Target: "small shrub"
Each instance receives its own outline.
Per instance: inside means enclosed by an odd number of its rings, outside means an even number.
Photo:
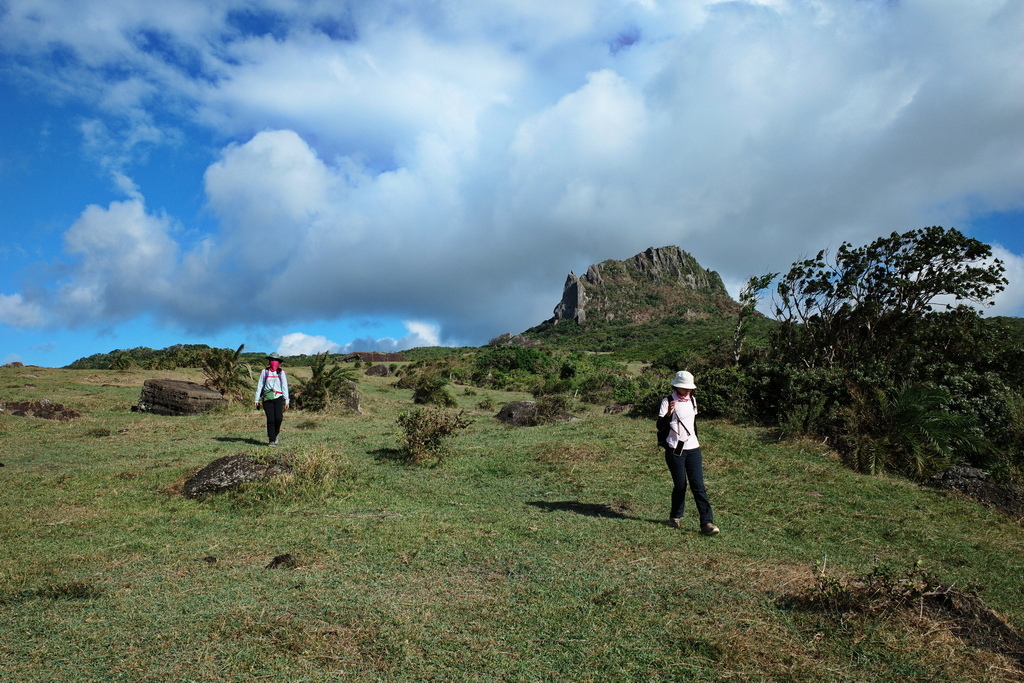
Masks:
[[[497,405],[493,398],[488,396],[480,400],[477,405],[478,409],[486,411],[492,411],[496,409]]]
[[[413,402],[417,404],[430,404],[445,407],[453,407],[458,404],[447,388],[448,380],[439,374],[427,373],[419,376],[413,388]]]
[[[462,412],[457,413],[437,407],[425,407],[401,414],[397,421],[404,431],[403,452],[406,460],[417,465],[431,459],[439,462],[450,453],[450,441],[458,430],[469,427],[469,421],[464,417]]]
[[[553,394],[538,397],[536,401],[536,419],[538,424],[549,424],[560,421],[565,415],[569,413],[572,406],[572,401],[571,397],[565,394]]]

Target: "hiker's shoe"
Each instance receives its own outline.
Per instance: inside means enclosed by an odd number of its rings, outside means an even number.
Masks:
[[[703,525],[702,524],[700,532],[702,535],[709,536],[713,536],[721,533],[718,527],[712,523],[707,523]]]
[[[681,528],[680,518],[669,518],[669,526],[672,528],[677,529]]]
[[[275,447],[278,446],[278,441],[275,439],[269,443],[269,446]]]

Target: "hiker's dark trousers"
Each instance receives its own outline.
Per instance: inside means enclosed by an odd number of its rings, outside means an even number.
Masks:
[[[672,492],[670,518],[679,518],[683,516],[687,486],[691,489],[698,512],[700,525],[713,523],[713,512],[706,491],[704,483],[701,448],[681,450],[677,456],[672,448],[665,448],[666,463],[671,474],[674,486]]]
[[[268,440],[272,442],[276,441],[282,425],[284,412],[285,398],[282,396],[270,401],[263,400],[263,408],[266,414]]]

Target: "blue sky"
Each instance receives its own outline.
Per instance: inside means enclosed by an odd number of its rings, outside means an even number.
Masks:
[[[55,366],[111,349],[193,343],[290,353],[400,349],[429,344],[478,345],[504,332],[519,332],[551,316],[567,273],[610,258],[625,259],[652,246],[678,245],[722,276],[734,295],[748,276],[778,270],[817,250],[928,225],[954,227],[993,246],[1011,281],[988,314],[1022,315],[1024,301],[1024,4],[1018,0],[763,0],[756,1],[464,0],[229,0],[141,3],[130,0],[0,0],[0,361]]]

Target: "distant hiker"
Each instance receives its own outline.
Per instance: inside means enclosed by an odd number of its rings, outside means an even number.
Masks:
[[[262,403],[266,415],[268,440],[270,446],[278,446],[277,440],[283,420],[284,411],[289,407],[290,401],[286,374],[281,368],[282,359],[277,353],[267,355],[268,366],[261,371],[260,378],[256,388],[255,403],[257,407]]]
[[[698,411],[693,393],[696,388],[693,375],[687,371],[678,371],[672,382],[673,392],[662,400],[659,410],[659,444],[664,448],[666,463],[671,474],[673,482],[669,523],[673,528],[679,528],[684,508],[687,483],[692,491],[699,516],[701,534],[711,536],[719,533],[718,527],[714,524],[713,513],[706,491],[703,475],[702,454],[696,433],[695,418]]]

